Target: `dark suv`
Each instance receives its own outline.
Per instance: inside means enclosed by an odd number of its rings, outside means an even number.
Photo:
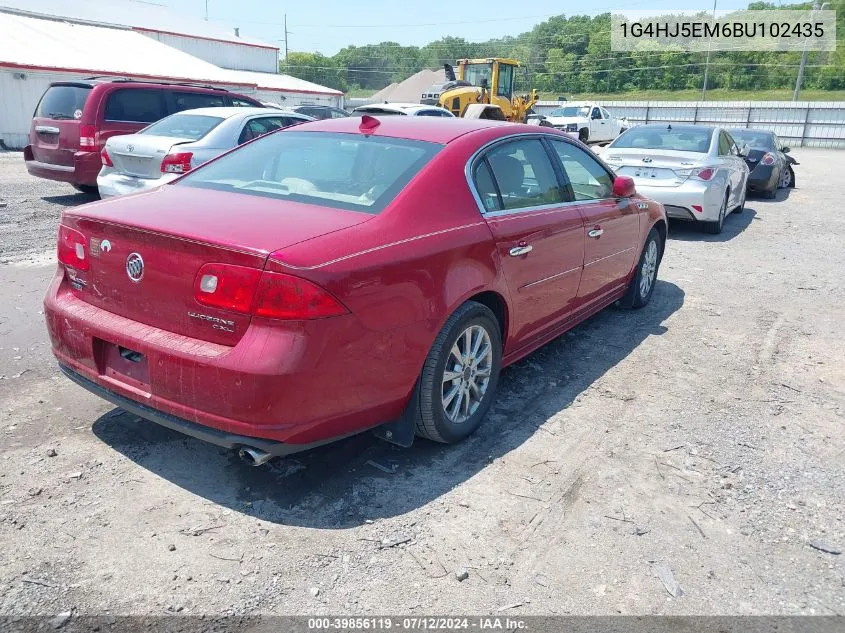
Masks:
[[[208,86],[147,82],[124,79],[93,79],[84,81],[52,83],[42,96],[36,108],[31,125],[29,143],[23,151],[28,173],[39,177],[67,182],[79,190],[91,193],[97,192],[96,179],[101,167],[100,152],[108,137],[133,133],[166,116],[184,110],[205,107],[224,106],[263,107],[255,99]]]

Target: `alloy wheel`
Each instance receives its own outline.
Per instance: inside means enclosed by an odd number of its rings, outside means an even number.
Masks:
[[[653,284],[656,275],[658,255],[658,249],[655,241],[651,240],[647,246],[641,269],[640,282],[640,291],[641,297],[646,298]]]
[[[443,410],[447,418],[457,424],[463,423],[474,414],[486,394],[491,376],[493,357],[493,348],[489,333],[483,326],[471,325],[458,336],[449,353],[443,372],[441,393]]]
[[[781,170],[779,181],[779,188],[788,188],[791,180],[790,172],[788,168]]]

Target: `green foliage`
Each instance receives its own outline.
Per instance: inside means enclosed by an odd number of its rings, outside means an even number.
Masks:
[[[470,42],[460,37],[445,37],[421,47],[400,45],[394,41],[360,47],[347,46],[331,58],[315,53],[293,53],[280,66],[280,71],[317,83],[342,90],[373,91],[402,80],[424,68],[438,68],[462,58],[511,57],[523,63],[516,89],[523,91],[535,88],[542,92],[556,94],[589,93],[613,94],[649,90],[669,91],[702,89],[706,54],[654,49],[644,46],[630,53],[613,53],[610,48],[610,13],[597,16],[555,16],[516,37],[507,37],[480,42]],[[731,52],[711,53],[707,89],[742,91],[787,89],[794,86],[801,54],[797,52]],[[809,90],[845,90],[845,51],[841,45],[836,52],[809,52],[803,86]],[[837,9],[837,32],[845,34],[845,0],[832,0],[826,9]],[[811,3],[781,6],[770,2],[753,2],[748,9],[808,9]]]

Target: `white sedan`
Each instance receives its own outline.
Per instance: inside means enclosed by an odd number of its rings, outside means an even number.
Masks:
[[[359,106],[351,111],[352,116],[361,116],[365,115],[377,116],[396,115],[423,116],[455,118],[449,110],[436,106],[411,103],[378,103]]]
[[[557,108],[546,115],[546,121],[557,129],[561,130],[585,143],[606,142],[614,139],[629,127],[627,119],[618,119],[614,117],[602,106],[592,103],[580,103],[572,102]]]
[[[637,192],[664,205],[668,217],[697,222],[706,233],[721,233],[726,216],[733,212],[741,212],[744,208],[749,170],[744,158],[749,150],[747,145],[740,150],[726,129],[706,126],[661,124],[638,125],[624,133],[606,148],[602,155],[603,160],[619,174],[634,178]]]

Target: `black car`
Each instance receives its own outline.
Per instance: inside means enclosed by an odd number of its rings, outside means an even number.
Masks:
[[[329,106],[319,105],[302,105],[291,108],[294,111],[320,120],[325,119],[342,118],[350,116],[350,113],[342,109]]]
[[[747,129],[730,129],[729,132],[739,146],[746,144],[751,148],[745,159],[750,171],[747,185],[749,192],[759,192],[766,198],[771,199],[775,197],[778,188],[791,188],[795,186],[795,177],[793,166],[799,164],[794,158],[787,155],[791,149],[783,144],[773,132],[763,130]]]

